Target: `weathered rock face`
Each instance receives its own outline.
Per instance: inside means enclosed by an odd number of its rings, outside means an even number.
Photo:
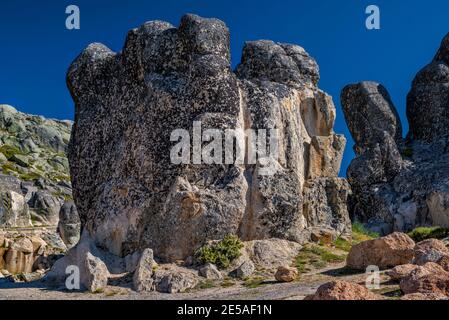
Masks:
[[[98,245],[121,257],[143,248],[152,248],[156,256],[172,261],[186,258],[207,240],[220,239],[227,234],[237,234],[244,240],[280,238],[301,242],[309,239],[311,227],[330,227],[340,234],[350,231],[346,205],[349,189],[344,180],[337,177],[345,143],[345,138],[334,133],[335,108],[330,96],[318,89],[319,72],[316,62],[299,46],[264,41],[246,42],[241,62],[234,73],[230,68],[229,31],[222,21],[185,15],[178,29],[165,22],[153,21],[129,32],[122,52],[116,54],[101,44],[92,44],[74,61],[68,72],[67,82],[76,106],[75,122],[69,150],[69,159],[75,200],[82,224]],[[201,140],[201,134],[194,127],[200,121],[204,140],[209,141],[224,137],[224,130],[267,130],[266,140],[277,141],[264,152],[260,151],[255,162],[248,161],[250,143],[236,144],[229,153],[219,140],[221,148],[210,148],[205,142],[201,151],[195,141]],[[192,164],[178,164],[173,162],[173,148],[180,139],[171,133],[180,129],[189,134],[188,141],[193,143],[193,148],[188,147],[187,154]],[[277,129],[277,135],[269,135],[271,129]]]
[[[56,225],[58,221],[58,214],[64,199],[71,198],[71,190],[68,161],[66,155],[72,125],[71,121],[62,121],[46,119],[42,117],[25,114],[8,105],[0,105],[0,228],[21,227],[26,227],[34,225]]]
[[[448,208],[449,198],[449,157],[448,147],[449,121],[448,101],[449,93],[449,35],[444,39],[438,52],[433,61],[417,74],[407,99],[407,114],[410,129],[407,139],[402,139],[402,126],[396,110],[385,88],[373,82],[364,82],[344,88],[341,97],[345,118],[355,142],[355,151],[357,156],[352,162],[346,173],[354,194],[352,213],[356,218],[367,224],[368,228],[384,234],[394,231],[408,231],[419,225],[434,225],[449,227],[449,212]]]

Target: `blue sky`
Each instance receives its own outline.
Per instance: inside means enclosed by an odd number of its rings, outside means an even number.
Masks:
[[[73,119],[73,104],[65,84],[65,73],[72,60],[91,42],[101,42],[118,52],[122,47],[127,31],[149,20],[165,20],[177,25],[183,13],[194,13],[207,17],[216,17],[226,22],[231,31],[232,66],[238,64],[244,42],[248,40],[268,39],[302,45],[318,61],[321,71],[320,87],[333,96],[337,109],[336,132],[345,134],[349,141],[342,167],[342,175],[353,157],[352,148],[353,144],[343,118],[339,99],[340,91],[346,84],[366,80],[378,81],[387,87],[403,120],[404,134],[407,130],[405,111],[405,98],[415,73],[431,60],[445,34],[449,32],[449,1],[443,0],[414,1],[408,0],[330,0],[312,1],[308,0],[268,1],[264,0],[244,1],[210,1],[167,0],[161,1],[130,0],[126,1],[86,0],[17,0],[0,3],[0,102],[13,105],[22,111],[54,118]],[[65,7],[71,4],[78,5],[81,11],[81,30],[70,31],[65,28]],[[365,28],[365,8],[371,4],[378,5],[381,11],[381,30],[370,31]]]

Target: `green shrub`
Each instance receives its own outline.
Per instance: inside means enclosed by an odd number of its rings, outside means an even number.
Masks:
[[[408,234],[415,242],[419,242],[430,238],[441,239],[446,238],[449,234],[449,229],[440,227],[419,227],[408,233]]]
[[[224,269],[228,267],[230,263],[241,255],[240,250],[243,246],[243,244],[237,236],[233,235],[227,235],[224,239],[216,243],[210,245],[206,245],[197,250],[195,254],[195,260],[202,264],[211,263],[215,264],[219,268]]]

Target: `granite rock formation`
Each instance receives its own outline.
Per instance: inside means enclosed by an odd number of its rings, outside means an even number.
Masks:
[[[372,230],[385,234],[395,231],[409,231],[417,226],[430,225],[449,227],[449,139],[449,34],[442,41],[441,46],[431,63],[426,66],[416,75],[407,98],[407,116],[409,124],[409,132],[406,138],[402,139],[402,127],[400,119],[387,91],[382,85],[372,82],[365,82],[345,87],[342,92],[341,99],[347,124],[354,139],[356,156],[347,171],[347,177],[353,192],[350,211],[355,218],[365,223]]]
[[[0,105],[0,228],[27,227],[45,225],[51,225],[55,226],[58,222],[59,211],[65,200],[71,199],[71,189],[68,160],[66,154],[72,125],[71,121],[59,121],[22,113],[7,105]]]
[[[208,240],[222,239],[226,234],[237,234],[243,240],[278,238],[299,242],[308,241],[313,228],[331,228],[337,235],[350,232],[350,222],[345,203],[350,191],[347,181],[337,177],[346,139],[334,133],[335,108],[331,97],[317,87],[319,77],[318,64],[299,46],[268,41],[246,42],[240,63],[234,73],[230,67],[230,36],[226,25],[220,20],[203,18],[190,14],[184,16],[178,29],[166,22],[151,21],[129,32],[123,50],[117,54],[98,42],[90,45],[74,60],[67,74],[67,82],[75,104],[75,121],[68,151],[74,198],[82,226],[96,245],[122,257],[147,248],[153,249],[155,256],[167,261],[185,259]],[[238,163],[239,151],[237,146],[231,150],[232,161],[220,164],[221,149],[208,150],[203,142],[202,155],[213,155],[213,163],[174,164],[170,156],[177,141],[172,141],[173,130],[185,129],[195,141],[194,122],[201,122],[201,132],[210,134],[209,141],[223,135],[226,129],[277,129],[277,146],[270,145],[270,155],[259,154],[256,163]],[[199,152],[193,140],[193,163]],[[272,175],[263,174],[268,168],[275,168]],[[248,154],[247,145],[243,145],[244,155]],[[277,149],[277,158],[271,154]]]

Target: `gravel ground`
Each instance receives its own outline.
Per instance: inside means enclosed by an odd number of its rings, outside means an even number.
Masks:
[[[248,288],[239,283],[229,288],[216,287],[183,293],[173,294],[166,294],[154,292],[148,293],[137,293],[133,291],[128,287],[108,286],[104,292],[94,294],[90,293],[72,292],[48,289],[42,282],[24,283],[14,283],[7,281],[0,281],[0,300],[96,300],[100,299],[115,300],[197,300],[195,299],[209,300],[301,300],[306,296],[314,293],[321,284],[337,279],[364,284],[365,280],[365,274],[345,274],[342,270],[343,265],[337,265],[311,273],[302,275],[299,281],[291,283],[277,283],[271,280],[268,280],[255,288]],[[386,293],[386,295],[397,290],[399,286],[386,282],[388,277],[382,276],[382,283],[381,288],[378,293]]]

